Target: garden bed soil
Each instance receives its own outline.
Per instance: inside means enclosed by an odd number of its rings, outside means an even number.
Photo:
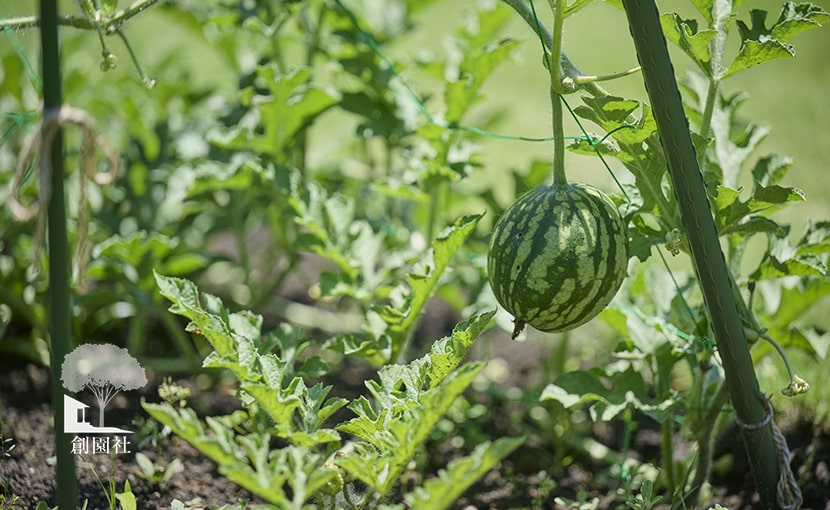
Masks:
[[[5,509],[33,509],[40,501],[55,506],[55,489],[53,431],[48,394],[48,371],[28,365],[23,369],[8,371],[0,376],[0,390],[2,397],[2,434],[16,446],[0,464],[0,492],[5,498]],[[616,508],[620,500],[613,497],[616,488],[608,477],[594,477],[603,467],[591,465],[591,459],[578,459],[547,479],[541,473],[550,454],[530,442],[506,459],[498,470],[491,471],[469,489],[455,505],[455,509],[567,508],[556,504],[555,497],[578,498],[578,491],[587,490],[587,498],[599,497],[599,508]],[[129,480],[140,508],[169,508],[172,501],[178,499],[194,509],[237,505],[246,508],[263,502],[218,474],[216,466],[184,441],[169,437],[163,442],[160,457],[150,445],[141,451],[152,460],[164,466],[179,458],[183,466],[163,487],[142,478],[134,453],[116,455],[113,469],[118,489],[122,490],[125,478]],[[803,417],[783,417],[782,429],[788,440],[793,457],[793,466],[804,493],[804,508],[830,510],[830,435],[826,429],[817,430]],[[715,476],[712,481],[716,501],[731,509],[753,509],[757,504],[741,441],[723,440],[717,446],[719,455],[732,455],[733,463],[728,473]],[[81,501],[87,501],[88,510],[108,508],[104,494],[89,466],[78,457],[76,466]],[[134,430],[133,417],[144,415],[137,404],[142,392],[129,392],[129,398],[116,399],[107,409],[107,422]],[[231,411],[236,403],[227,388],[200,393],[192,383],[195,393],[189,402],[204,412],[223,414]],[[650,459],[660,437],[657,431],[642,426],[635,434],[629,456]],[[107,476],[111,469],[109,456],[99,454],[88,458],[99,476]],[[444,461],[463,454],[445,444],[440,455]],[[486,431],[498,436],[499,416],[488,420],[494,430]],[[597,439],[614,444],[614,434],[599,433]],[[553,491],[545,491],[551,478],[557,483]],[[342,387],[352,387],[356,381],[348,380]],[[144,389],[147,398],[151,399],[150,390]],[[531,348],[529,343],[518,350]]]

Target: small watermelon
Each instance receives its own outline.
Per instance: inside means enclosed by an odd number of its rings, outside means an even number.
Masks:
[[[514,202],[497,221],[490,242],[488,257],[488,277],[496,299],[515,319],[514,339],[527,323],[543,332],[563,332],[584,324],[604,309],[617,293],[627,273],[628,241],[626,224],[610,199],[602,192],[586,184],[569,183],[544,185],[529,191]]]

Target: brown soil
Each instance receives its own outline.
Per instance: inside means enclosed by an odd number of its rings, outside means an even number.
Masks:
[[[32,509],[42,501],[55,506],[54,451],[46,370],[28,367],[0,375],[2,436],[11,439],[15,447],[0,463],[0,493],[6,498],[0,502],[2,510]],[[599,497],[599,508],[617,508],[622,500],[613,494],[620,483],[600,473],[608,471],[607,466],[598,466],[589,458],[575,458],[565,467],[547,477],[542,473],[550,464],[549,444],[531,436],[527,443],[473,486],[454,506],[458,509],[567,508],[556,504],[555,497],[577,498],[581,490],[589,497]],[[140,508],[169,508],[173,499],[194,503],[190,508],[215,508],[224,505],[238,505],[245,508],[261,502],[217,473],[215,465],[183,441],[167,437],[158,458],[155,447],[147,446],[140,450],[155,462],[166,466],[174,459],[180,459],[184,467],[163,487],[143,479],[133,453],[116,456],[113,470],[119,492],[128,478]],[[804,508],[830,510],[830,434],[798,419],[785,420],[783,427],[793,458],[793,465],[804,495]],[[731,456],[732,464],[726,472],[716,474],[712,481],[716,501],[731,509],[750,509],[757,506],[742,444],[735,439],[738,435],[728,431],[716,446],[718,457]],[[77,458],[77,472],[81,502],[87,500],[89,510],[109,508],[103,493],[89,466]],[[114,402],[107,409],[107,424],[137,430],[132,418],[144,414],[137,408],[140,392],[130,392],[129,397]],[[516,420],[515,409],[489,401],[493,414],[474,424],[491,437],[512,434],[507,423]],[[657,463],[659,432],[644,421],[633,437],[631,456]],[[195,393],[189,402],[200,413],[226,414],[235,404],[228,391],[214,390],[208,393]],[[617,451],[622,451],[619,431],[612,426],[595,427],[595,437]],[[444,443],[436,444],[430,455],[440,466],[463,452]],[[106,476],[111,472],[110,457],[100,454],[87,457],[99,475]],[[548,480],[555,480],[555,489],[545,490]],[[357,381],[344,381],[341,387],[354,387]],[[527,343],[517,351],[534,348]],[[529,352],[528,359],[537,356]]]

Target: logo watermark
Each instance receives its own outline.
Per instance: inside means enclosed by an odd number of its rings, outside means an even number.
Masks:
[[[95,424],[91,423],[89,410],[90,406],[64,394],[64,432],[75,434],[72,443],[72,454],[113,454],[130,453],[127,436],[131,431],[115,427],[104,426],[105,408],[120,391],[133,390],[143,387],[147,382],[145,371],[126,349],[110,344],[82,344],[65,356],[61,369],[61,379],[65,389],[72,392],[89,391],[95,398],[97,405],[97,414]]]

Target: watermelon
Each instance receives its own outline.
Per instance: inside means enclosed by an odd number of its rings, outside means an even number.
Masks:
[[[526,324],[545,332],[564,332],[586,323],[607,306],[619,289],[626,275],[628,256],[627,226],[611,200],[602,192],[588,185],[576,183],[542,185],[523,195],[507,208],[494,227],[488,253],[488,278],[496,299],[515,319],[514,339]]]

